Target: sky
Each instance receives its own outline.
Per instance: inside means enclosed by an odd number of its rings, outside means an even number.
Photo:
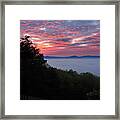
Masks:
[[[40,53],[44,54],[44,56],[88,56],[86,55],[93,56],[99,56],[100,54],[100,21],[98,20],[20,20],[20,37],[24,37],[26,35],[30,35],[30,38],[35,46],[40,49]]]

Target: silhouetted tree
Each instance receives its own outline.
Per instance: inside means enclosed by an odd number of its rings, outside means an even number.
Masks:
[[[35,47],[34,46],[30,39],[30,36],[26,36],[23,38],[21,38],[20,45],[20,63],[21,79],[21,94],[26,95],[31,94],[32,91],[34,87],[34,84],[36,87],[36,83],[35,78],[38,73],[39,70],[41,70],[40,67],[46,62],[48,61],[44,60],[44,58],[43,54],[40,54],[39,49],[38,49]]]

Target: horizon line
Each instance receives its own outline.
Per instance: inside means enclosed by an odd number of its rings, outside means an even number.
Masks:
[[[52,57],[87,57],[85,56],[94,57],[92,56],[96,57],[100,57],[100,55],[80,55],[82,56],[75,55],[63,56],[50,55],[46,55],[43,57],[49,57],[47,56]]]

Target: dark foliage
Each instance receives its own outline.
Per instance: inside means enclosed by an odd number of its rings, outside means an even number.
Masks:
[[[20,94],[21,100],[90,100],[88,99],[95,100],[99,100],[100,98],[100,78],[90,73],[85,73],[77,74],[76,71],[71,70],[67,71],[64,71],[59,69],[53,68],[48,65],[46,60],[44,60],[44,57],[42,53],[41,55],[39,49],[36,49],[33,44],[29,39],[29,36],[25,36],[25,38],[21,38],[20,47]]]

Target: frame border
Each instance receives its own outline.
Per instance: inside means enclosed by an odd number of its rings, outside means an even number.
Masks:
[[[119,36],[120,18],[119,20],[120,14],[120,0],[91,0],[93,1],[89,0],[64,0],[66,1],[60,0],[47,0],[43,1],[39,0],[41,1],[2,1],[1,4],[1,20],[0,18],[1,26],[1,30],[0,34],[1,38],[0,45],[1,46],[0,53],[0,74],[0,112],[0,119],[112,119],[119,120],[120,118],[120,113],[119,108],[120,110],[119,101],[119,63],[119,42],[120,36]],[[5,115],[5,5],[115,5],[115,115]]]

